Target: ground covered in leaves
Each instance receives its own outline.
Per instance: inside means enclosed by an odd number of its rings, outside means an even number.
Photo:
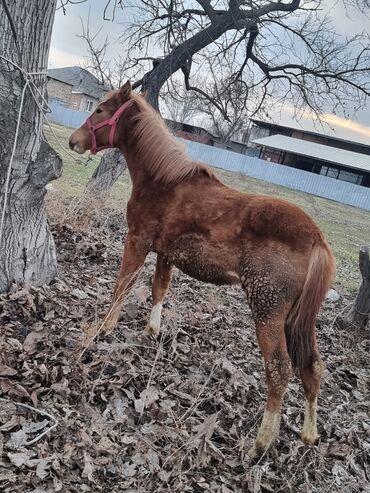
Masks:
[[[5,493],[100,492],[206,492],[219,493],[242,492],[370,492],[370,373],[369,366],[370,332],[358,333],[342,321],[348,302],[343,292],[339,303],[325,302],[318,324],[320,349],[327,368],[319,403],[319,431],[322,439],[317,447],[307,448],[298,438],[303,416],[303,397],[299,379],[293,378],[286,398],[280,435],[276,447],[258,461],[250,461],[246,454],[261,420],[265,397],[263,367],[248,309],[238,288],[202,284],[176,271],[165,305],[162,335],[155,341],[143,335],[150,308],[150,287],[155,258],[149,258],[134,289],[126,301],[118,329],[112,335],[99,338],[83,353],[84,330],[101,315],[109,302],[119,264],[124,234],[124,216],[116,212],[106,211],[87,229],[62,221],[53,226],[59,257],[59,277],[49,286],[28,289],[15,286],[11,293],[0,296],[0,491]]]

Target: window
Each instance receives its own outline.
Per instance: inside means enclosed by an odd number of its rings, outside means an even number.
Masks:
[[[327,166],[322,166],[320,173],[320,174],[333,178],[338,178],[339,172],[340,171],[336,168]]]
[[[94,102],[92,100],[88,100],[86,101],[85,110],[87,112],[91,112],[93,107]]]
[[[321,175],[323,175],[356,184],[361,185],[363,179],[363,175],[348,171],[328,166],[322,166],[320,172]]]
[[[342,170],[339,173],[339,177],[337,177],[341,180],[346,181],[360,185],[362,182],[363,176],[358,174]]]

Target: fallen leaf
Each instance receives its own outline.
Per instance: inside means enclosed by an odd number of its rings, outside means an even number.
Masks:
[[[131,463],[131,464],[126,462],[126,463],[123,464],[121,471],[123,477],[127,478],[131,478],[135,476],[137,471],[136,469],[136,465]]]
[[[148,298],[150,294],[149,290],[147,286],[141,286],[136,289],[135,289],[134,293],[138,302],[141,304],[142,304],[146,303],[147,299]]]
[[[26,433],[35,433],[43,429],[48,425],[49,425],[49,421],[45,419],[45,420],[38,422],[25,422],[22,426],[23,431]]]
[[[37,344],[46,336],[46,330],[42,330],[40,331],[33,331],[28,334],[23,344],[23,350],[27,353],[33,353],[36,349]]]
[[[82,300],[86,300],[84,299],[88,298],[88,294],[84,291],[78,288],[75,289],[71,291],[71,296],[75,297],[76,298]]]
[[[30,450],[23,450],[22,452],[12,453],[8,453],[7,455],[12,464],[13,464],[17,467],[21,467],[22,465],[26,465],[32,457],[33,457],[37,454],[34,451]]]
[[[14,427],[19,425],[19,416],[13,414],[10,420],[3,424],[0,428],[1,431],[9,431],[14,428]]]
[[[13,417],[13,416],[16,412],[16,408],[15,404],[10,401],[8,402],[0,401],[0,423],[5,423],[9,421],[9,417]]]
[[[17,375],[18,372],[15,369],[11,368],[8,366],[0,363],[0,377],[9,376],[13,376]]]
[[[159,393],[156,387],[155,386],[151,386],[140,393],[140,398],[135,400],[134,404],[136,412],[142,413],[144,409],[148,408],[155,402],[159,399]]]
[[[91,456],[87,453],[85,453],[84,456],[84,467],[82,473],[82,477],[87,478],[89,481],[94,482],[93,475],[94,468]]]
[[[22,448],[25,444],[27,442],[28,438],[26,434],[22,429],[18,431],[10,434],[10,438],[6,444],[7,448],[14,449],[16,450]]]
[[[48,472],[49,466],[49,460],[45,459],[41,459],[38,464],[36,468],[36,474],[39,478],[43,480],[44,479],[49,475],[49,470]]]

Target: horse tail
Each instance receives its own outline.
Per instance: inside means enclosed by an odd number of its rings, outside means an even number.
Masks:
[[[288,352],[292,361],[293,366],[297,368],[308,368],[314,360],[315,356],[316,336],[316,319],[322,302],[326,293],[331,285],[335,270],[335,260],[329,246],[324,239],[324,243],[316,244],[313,246],[305,282],[300,296],[296,301],[289,314],[285,326]]]

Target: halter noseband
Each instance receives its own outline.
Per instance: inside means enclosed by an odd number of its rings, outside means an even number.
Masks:
[[[92,145],[90,150],[91,154],[95,154],[99,151],[105,149],[114,147],[113,143],[117,125],[119,119],[126,109],[130,107],[132,103],[132,100],[128,100],[119,108],[115,112],[112,117],[99,123],[94,125],[91,121],[90,117],[87,118],[86,123],[91,137],[91,141]],[[106,126],[111,126],[109,137],[109,144],[104,146],[97,147],[96,136],[95,134],[98,129],[105,127]]]

